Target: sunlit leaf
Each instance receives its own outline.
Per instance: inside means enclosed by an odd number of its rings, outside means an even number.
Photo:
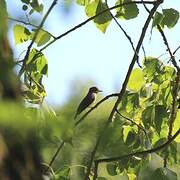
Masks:
[[[143,85],[145,85],[144,75],[142,70],[137,68],[133,70],[130,76],[130,78],[128,82],[128,86],[127,86],[130,90],[139,91]]]
[[[16,24],[13,29],[15,42],[17,44],[25,42],[29,40],[31,36],[31,34],[29,30],[25,27],[18,24]]]
[[[78,4],[82,6],[86,6],[88,4],[89,0],[76,0],[77,4]]]
[[[103,11],[108,8],[107,4],[101,0],[95,0],[91,2],[86,6],[85,11],[87,15],[87,16],[91,17],[102,12]],[[102,14],[98,16],[94,19],[94,22],[98,28],[99,29],[100,29],[104,34],[109,24],[112,19],[112,17],[109,11],[107,11]]]
[[[161,60],[160,62],[159,59],[151,57],[148,57],[144,60],[143,67],[144,65],[143,70],[148,82],[156,81],[156,83],[161,83],[159,82],[158,82],[158,78],[161,78],[161,76],[157,76],[162,73],[163,68]]]
[[[180,128],[180,109],[178,109],[176,116],[176,118],[174,122],[173,134],[174,133]],[[176,137],[175,141],[180,143],[180,135]]]
[[[48,75],[48,65],[47,60],[42,52],[37,51],[39,50],[34,49],[33,48],[31,52],[30,52],[28,61],[25,63],[27,64],[26,67],[28,71],[33,72],[37,72],[43,75]]]
[[[47,32],[43,30],[40,30],[38,33],[37,38],[36,36],[35,42],[36,42],[38,47],[43,45],[47,43],[51,38],[51,35]]]
[[[139,106],[139,94],[134,92],[129,92],[127,91],[124,95],[121,103],[120,110],[125,111],[127,113],[131,116],[133,116],[135,112],[135,111]]]

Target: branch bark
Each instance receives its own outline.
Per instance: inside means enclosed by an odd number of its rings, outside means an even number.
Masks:
[[[138,57],[137,54],[138,54],[144,38],[148,27],[151,20],[154,14],[159,6],[163,1],[164,0],[158,0],[154,2],[154,5],[150,12],[150,13],[145,23],[137,45],[136,50],[133,57],[130,65],[125,79],[119,94],[117,101],[116,101],[114,106],[106,123],[100,134],[100,135],[97,140],[94,148],[91,154],[90,162],[89,163],[87,168],[87,172],[86,172],[84,180],[86,180],[90,177],[89,176],[91,169],[93,161],[95,155],[99,145],[102,137],[103,137],[105,131],[108,126],[112,121],[119,104],[120,103],[123,96],[125,92],[129,78],[133,69],[135,63]],[[141,2],[142,4],[142,1]]]

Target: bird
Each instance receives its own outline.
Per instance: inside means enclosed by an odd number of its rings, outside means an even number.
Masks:
[[[74,119],[76,119],[78,115],[88,107],[94,102],[95,102],[97,93],[101,92],[103,92],[96,87],[94,86],[92,87],[90,87],[88,92],[87,94],[80,103],[75,114]]]

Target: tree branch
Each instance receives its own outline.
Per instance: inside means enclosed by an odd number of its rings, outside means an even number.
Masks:
[[[142,1],[128,1],[130,2],[125,2],[114,6],[106,9],[91,17],[77,25],[67,31],[62,34],[58,36],[53,40],[46,45],[42,48],[39,50],[42,51],[55,42],[68,34],[83,26],[97,17],[107,12],[108,11],[121,7],[125,5],[134,4],[134,3],[138,4],[142,4]],[[151,4],[153,5],[156,3],[153,1],[144,1],[143,3],[147,4]]]
[[[116,101],[114,106],[107,121],[98,138],[94,148],[91,154],[90,162],[89,163],[87,168],[87,172],[86,172],[84,180],[86,180],[90,177],[89,176],[93,161],[95,155],[100,142],[102,137],[103,137],[105,131],[109,124],[110,123],[111,123],[115,114],[117,108],[125,92],[129,78],[133,69],[135,63],[138,57],[137,54],[138,54],[144,38],[146,33],[146,31],[153,16],[153,15],[156,11],[159,6],[163,1],[164,0],[156,0],[158,1],[154,1],[154,5],[150,12],[150,13],[145,23],[137,45],[136,50],[133,57],[130,65],[125,79],[119,94],[117,101]]]
[[[111,16],[117,25],[121,30],[124,34],[130,43],[132,48],[135,54],[136,53],[137,53],[135,49],[134,45],[131,38],[124,29],[113,14],[112,15],[111,11],[109,11]],[[141,69],[142,67],[139,62],[139,55],[137,54],[138,57],[136,63],[137,61],[137,64]],[[108,7],[108,4],[107,5]]]
[[[57,156],[61,150],[65,143],[66,142],[62,141],[57,150],[53,156],[47,167],[44,172],[45,175],[49,170],[51,167]]]
[[[106,158],[95,160],[96,167],[94,176],[96,176],[96,177],[92,179],[95,180],[97,178],[97,174],[98,168],[99,163],[110,162],[118,161],[123,159],[126,158],[133,157],[131,156],[144,155],[149,153],[153,153],[158,151],[166,147],[170,144],[171,144],[174,139],[180,134],[180,129],[178,130],[177,130],[175,134],[165,143],[159,146],[148,150],[135,152],[128,154],[120,156],[110,158]]]
[[[48,16],[52,10],[53,8],[56,4],[58,0],[53,0],[52,4],[51,5],[44,16],[34,35],[31,42],[28,47],[27,50],[26,54],[24,58],[23,65],[22,63],[22,68],[20,69],[19,76],[23,73],[26,63],[27,59],[28,60],[31,48],[33,45],[37,37],[40,30],[43,26]]]
[[[172,53],[168,42],[164,32],[163,31],[160,25],[157,25],[157,27],[163,39],[164,43],[166,46],[168,51],[171,58],[171,59],[173,66],[178,70],[176,71],[180,71],[180,67],[178,65],[176,61],[173,53]]]
[[[174,50],[173,55],[177,54],[176,53],[180,48],[180,46],[179,46]]]
[[[105,101],[112,97],[118,97],[119,93],[116,93],[108,95],[102,99],[97,103],[96,104],[95,106],[94,106],[89,110],[76,122],[75,121],[75,126],[76,126],[84,120],[87,116],[87,115],[97,108],[97,107]]]
[[[80,121],[75,122],[75,127],[82,122],[85,118],[86,117],[101,104],[105,101],[112,97],[116,97],[120,94],[118,93],[113,93],[115,94],[111,94],[107,96],[101,100],[93,107],[82,116],[79,120]],[[55,160],[61,150],[65,143],[66,142],[62,141],[58,148],[57,149],[57,150],[53,156],[49,164],[48,163],[48,167],[50,167],[51,167]],[[50,168],[48,168],[45,170],[45,172],[46,174],[49,169]]]
[[[8,17],[9,20],[21,23],[28,26],[32,26],[33,27],[38,28],[38,25],[32,24],[32,23],[21,20],[10,17]],[[52,36],[54,40],[56,37],[51,33],[46,30],[41,28],[43,31],[51,35],[51,38]]]
[[[125,119],[135,125],[144,132],[145,135],[148,140],[149,138],[146,131],[142,125],[141,127],[141,125],[136,123],[136,122],[129,118],[124,116],[125,115],[123,115],[117,110],[116,109],[117,114],[118,114]]]

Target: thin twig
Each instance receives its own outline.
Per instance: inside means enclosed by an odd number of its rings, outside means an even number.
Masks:
[[[112,97],[118,97],[119,95],[119,93],[116,93],[108,95],[102,99],[97,103],[96,104],[95,106],[94,106],[89,110],[76,122],[75,121],[75,126],[76,126],[84,120],[87,116],[87,115],[97,108],[97,107],[105,101]]]
[[[96,180],[97,177],[98,166],[100,163],[111,162],[122,160],[122,159],[131,157],[139,155],[145,155],[147,154],[156,152],[162,150],[162,149],[167,147],[168,145],[172,143],[175,138],[180,134],[180,129],[178,130],[177,130],[175,134],[168,140],[163,144],[159,146],[148,150],[135,152],[128,154],[120,156],[108,158],[99,159],[95,160],[96,168],[95,170],[97,171],[94,173],[94,177],[95,175],[97,176],[93,178],[93,180]]]
[[[180,68],[177,63],[175,59],[174,54],[171,50],[167,39],[164,32],[159,24],[158,26],[157,24],[157,27],[163,39],[164,43],[167,48],[167,50],[171,58],[170,59],[174,67],[176,68],[177,72],[176,80],[174,85],[173,90],[172,96],[173,98],[171,111],[169,125],[169,129],[167,139],[170,139],[172,135],[173,127],[177,112],[177,98],[179,90],[180,76]],[[167,165],[168,153],[166,156],[165,154],[164,161],[164,167],[168,166]]]
[[[47,173],[49,169],[52,165],[60,151],[64,145],[65,143],[66,142],[62,141],[57,150],[53,156],[50,162],[44,172],[45,175]]]
[[[28,47],[27,50],[26,55],[25,55],[22,67],[19,73],[20,76],[23,72],[26,64],[27,59],[28,60],[31,48],[33,45],[38,35],[40,30],[43,26],[48,16],[53,8],[56,4],[58,0],[53,0],[53,1],[51,5],[44,16],[34,35],[31,42]]]
[[[58,36],[53,40],[47,44],[42,48],[39,50],[42,51],[52,44],[53,43],[65,36],[70,33],[81,27],[94,19],[99,16],[107,12],[108,11],[121,7],[125,5],[134,4],[134,3],[137,4],[142,4],[142,1],[128,1],[130,2],[125,2],[114,6],[106,9],[100,12],[84,21],[70,29],[62,34]],[[156,3],[153,1],[144,1],[143,3],[147,4],[151,4],[153,5]]]
[[[107,95],[107,96],[98,102],[97,102],[95,106],[93,107],[88,111],[76,122],[75,123],[75,127],[81,123],[87,116],[101,104],[105,101],[112,97],[116,97],[120,94],[119,93],[115,93],[113,94]],[[59,146],[57,150],[53,156],[49,164],[49,166],[53,166],[52,165],[54,162],[60,151],[65,143],[64,140]],[[45,171],[46,172],[49,170]]]
[[[179,46],[174,50],[173,55],[177,54],[176,53],[180,48],[180,46]]]
[[[175,59],[174,55],[171,50],[168,42],[164,32],[163,31],[160,25],[157,25],[157,27],[163,39],[164,43],[166,46],[170,56],[171,57],[171,61],[173,65],[177,70],[178,71],[180,71],[180,68],[177,63]]]
[[[135,125],[144,132],[144,133],[147,139],[148,138],[149,139],[146,131],[142,125],[141,127],[141,125],[136,123],[136,122],[129,118],[124,116],[125,115],[123,115],[117,110],[115,111],[122,117],[130,122]]]
[[[124,34],[130,43],[132,48],[135,53],[137,53],[135,50],[135,49],[132,39],[127,33],[121,25],[116,18],[111,12],[110,10],[109,12],[114,21]],[[137,54],[138,57],[136,63],[137,61],[137,64],[141,69],[142,67],[139,62],[139,55]],[[109,7],[107,3],[106,1],[107,7]]]
[[[25,25],[30,26],[37,28],[38,28],[38,25],[33,24],[30,22],[28,22],[21,20],[10,17],[8,17],[9,20],[21,23]],[[42,30],[50,35],[51,35],[51,36],[54,40],[56,38],[53,34],[46,30],[42,28],[41,27]]]
[[[146,52],[144,46],[142,44],[142,49],[144,56],[145,62],[147,57],[146,55]]]
[[[176,79],[173,89],[172,96],[173,98],[171,111],[169,123],[169,129],[167,139],[169,140],[172,136],[174,122],[176,118],[178,106],[177,104],[178,100],[178,95],[180,83],[180,71],[178,72],[177,73]],[[167,154],[164,159],[164,167],[168,166],[167,165],[168,154]]]
[[[110,123],[111,123],[119,104],[121,101],[124,94],[125,93],[128,82],[135,63],[137,59],[137,54],[138,54],[144,38],[148,27],[151,20],[153,16],[153,15],[156,11],[159,6],[163,1],[164,0],[156,0],[158,1],[154,1],[154,5],[145,23],[137,45],[136,50],[137,53],[134,53],[134,55],[130,65],[125,79],[119,94],[117,101],[116,101],[114,106],[104,127],[97,140],[94,148],[91,154],[90,161],[88,165],[87,172],[86,172],[84,180],[86,180],[90,177],[89,176],[91,169],[94,157],[96,153],[97,149],[106,129]]]

